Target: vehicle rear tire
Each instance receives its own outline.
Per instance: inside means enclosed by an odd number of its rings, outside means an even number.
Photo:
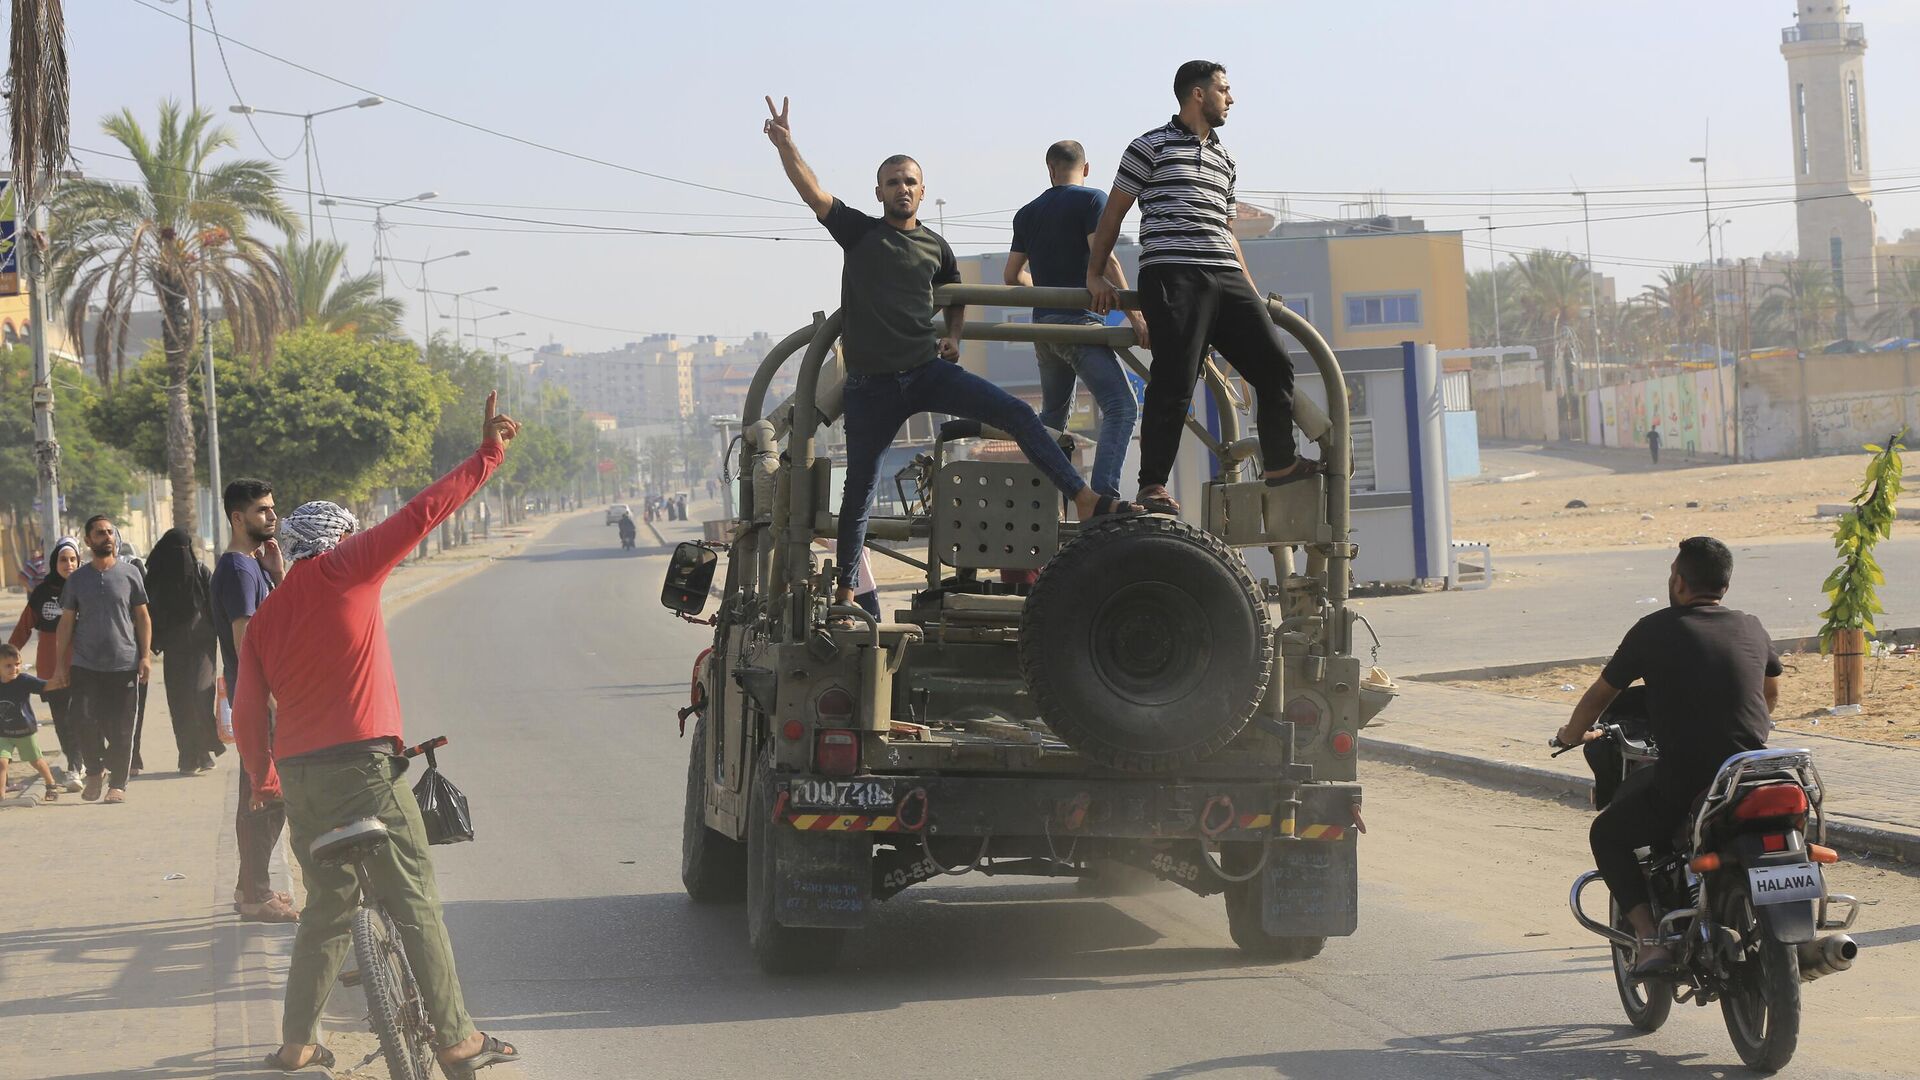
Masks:
[[[1632,1026],[1641,1031],[1650,1032],[1658,1030],[1669,1017],[1673,1003],[1671,984],[1668,980],[1653,980],[1637,983],[1630,976],[1634,961],[1631,949],[1615,944],[1610,949],[1617,990],[1624,1010]],[[1610,899],[1610,926],[1632,934],[1632,930],[1617,902]]]
[[[1322,951],[1327,941],[1326,936],[1284,936],[1269,934],[1264,928],[1262,913],[1262,892],[1266,875],[1260,872],[1245,882],[1227,882],[1225,897],[1230,937],[1245,955],[1260,960],[1286,962],[1310,959]],[[1250,873],[1261,861],[1261,843],[1236,842],[1223,845],[1220,855],[1222,869],[1232,877]]]
[[[431,1040],[421,1025],[425,1022],[418,990],[402,953],[400,940],[391,919],[369,904],[356,911],[352,937],[363,992],[368,1005],[370,1024],[378,1037],[392,1080],[430,1080],[435,1063]]]
[[[1259,590],[1239,556],[1207,532],[1170,518],[1151,515],[1090,524],[1043,569],[1024,606],[1019,650],[1022,675],[1044,721],[1064,740],[1098,764],[1125,771],[1165,773],[1199,761],[1227,745],[1249,722],[1271,679],[1274,662],[1270,617]]]
[[[683,821],[681,876],[686,893],[697,904],[720,904],[740,902],[746,896],[747,846],[705,825],[704,804],[707,773],[706,721],[703,717],[696,721],[691,741]]]
[[[1721,1002],[1726,1028],[1743,1063],[1756,1070],[1773,1073],[1787,1066],[1796,1051],[1801,1014],[1801,986],[1797,949],[1766,934],[1758,925],[1751,899],[1742,885],[1724,897],[1722,924],[1736,932],[1744,943],[1741,962],[1733,966],[1731,984]]]
[[[749,946],[762,972],[778,975],[816,973],[832,970],[847,932],[840,929],[792,927],[781,925],[775,916],[776,868],[774,848],[768,837],[771,829],[789,827],[771,823],[774,781],[769,755],[764,750],[754,772],[750,794],[747,850],[746,899]]]

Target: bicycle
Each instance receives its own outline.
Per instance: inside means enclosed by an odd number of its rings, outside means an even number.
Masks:
[[[392,1080],[431,1080],[436,1063],[434,1030],[395,922],[379,897],[370,888],[367,860],[388,842],[389,829],[376,818],[369,817],[350,822],[321,835],[309,846],[313,860],[324,865],[353,865],[361,889],[351,931],[357,970],[341,974],[342,985],[360,985],[369,1005],[369,1021],[381,1048],[353,1068],[362,1068],[384,1054]],[[443,735],[402,751],[408,759],[448,744]]]

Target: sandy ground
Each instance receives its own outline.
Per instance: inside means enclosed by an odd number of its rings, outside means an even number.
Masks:
[[[1827,715],[1833,692],[1832,658],[1813,653],[1784,655],[1780,702],[1773,716],[1778,728],[1785,731],[1802,731],[1877,742],[1920,741],[1920,656],[1910,653],[1866,660],[1867,691],[1861,714],[1849,716]],[[1450,685],[1536,700],[1564,702],[1569,711],[1601,672],[1598,666],[1566,666],[1530,675],[1471,681],[1452,681]]]
[[[1450,489],[1456,539],[1491,542],[1496,552],[1513,553],[1672,544],[1689,535],[1708,534],[1731,540],[1770,537],[1812,538],[1831,534],[1831,524],[1815,518],[1817,504],[1847,502],[1858,492],[1868,457],[1856,455],[1733,465],[1683,465],[1642,471],[1564,475],[1544,467],[1537,478],[1502,483],[1488,480],[1455,483]],[[1583,500],[1587,507],[1567,509],[1568,501]],[[1920,477],[1908,476],[1911,487]]]

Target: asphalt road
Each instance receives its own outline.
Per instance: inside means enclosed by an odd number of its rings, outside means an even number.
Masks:
[[[1681,1009],[1659,1035],[1639,1036],[1624,1024],[1603,950],[1569,920],[1565,887],[1584,864],[1585,813],[1541,800],[1474,789],[1384,766],[1369,767],[1361,931],[1308,962],[1275,966],[1243,962],[1228,938],[1222,904],[1167,887],[1111,901],[1079,898],[1070,883],[1020,880],[918,886],[885,905],[832,973],[780,980],[759,975],[746,950],[742,908],[695,908],[679,891],[678,838],[686,749],[673,720],[706,633],[671,620],[656,604],[664,558],[620,553],[613,530],[582,517],[521,554],[405,609],[390,624],[411,736],[452,735],[441,765],[470,794],[479,842],[437,851],[441,886],[470,1005],[485,1026],[521,1044],[527,1077],[1210,1077],[1392,1078],[1725,1075],[1740,1071],[1716,1009]],[[1857,970],[1812,985],[1795,1077],[1911,1075],[1920,996],[1920,889],[1895,871],[1845,865],[1835,883],[1874,901],[1858,927],[1868,951]]]

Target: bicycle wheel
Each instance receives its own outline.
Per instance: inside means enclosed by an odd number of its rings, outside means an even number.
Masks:
[[[362,906],[356,914],[352,935],[363,988],[369,1007],[369,1020],[380,1042],[392,1080],[430,1080],[435,1065],[431,1027],[397,929],[388,913],[376,903]]]

